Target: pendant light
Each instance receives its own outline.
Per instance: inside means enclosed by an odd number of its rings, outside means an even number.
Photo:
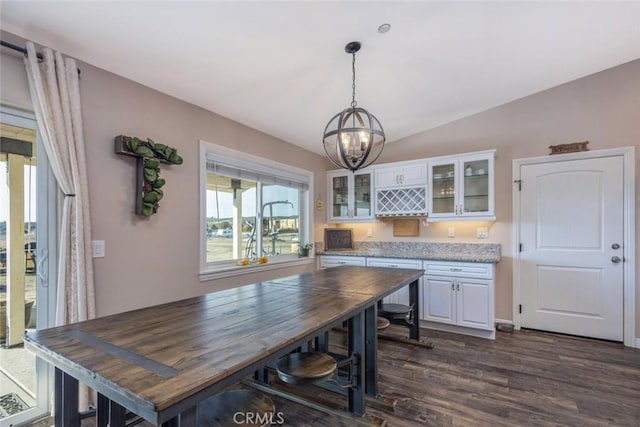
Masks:
[[[378,158],[383,149],[386,138],[382,126],[376,117],[363,108],[357,106],[355,98],[355,53],[360,50],[361,44],[356,40],[345,45],[345,52],[352,55],[352,99],[351,106],[332,117],[324,130],[323,141],[324,148],[331,162],[338,167],[355,171],[370,165]]]

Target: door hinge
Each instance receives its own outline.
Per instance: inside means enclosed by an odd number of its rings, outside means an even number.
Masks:
[[[519,314],[523,313],[522,312],[522,304],[519,304],[519,309],[518,307],[519,311]]]
[[[522,180],[513,180],[515,181],[513,182],[518,184],[518,191],[521,191],[522,187]]]
[[[521,243],[519,243],[519,252],[522,252],[523,248],[523,244]]]

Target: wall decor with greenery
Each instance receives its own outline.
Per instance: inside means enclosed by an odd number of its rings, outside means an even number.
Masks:
[[[149,138],[145,140],[135,137],[120,135],[115,138],[115,153],[135,157],[136,161],[136,199],[135,210],[136,214],[147,217],[157,213],[160,201],[164,195],[162,188],[166,182],[165,178],[160,178],[160,163],[179,165],[183,163],[183,159],[178,154],[176,149],[167,145],[156,143]]]

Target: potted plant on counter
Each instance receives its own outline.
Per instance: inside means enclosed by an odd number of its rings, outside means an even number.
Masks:
[[[304,243],[306,244],[299,245],[298,252],[299,256],[302,257],[308,257],[311,249],[313,248],[313,243]]]

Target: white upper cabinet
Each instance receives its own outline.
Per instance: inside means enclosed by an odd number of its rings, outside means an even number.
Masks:
[[[372,221],[375,217],[428,216],[428,221],[469,220],[495,220],[494,201],[494,163],[495,149],[481,152],[376,165],[362,171],[352,172],[341,170],[327,172],[327,222],[363,222]]]
[[[429,159],[430,180],[429,185],[429,221],[473,219],[495,220],[494,205],[494,164],[495,150],[464,155],[444,157]]]
[[[328,180],[327,184],[328,192],[327,222],[347,222],[370,221],[374,218],[372,206],[372,176],[371,172],[332,171],[327,173]]]
[[[419,162],[404,162],[394,163],[390,165],[377,167],[374,172],[375,176],[375,216],[427,215],[427,162],[424,160]]]
[[[397,163],[392,166],[375,168],[375,185],[376,189],[383,187],[415,186],[419,185],[426,184],[427,180],[427,165],[425,160],[420,162],[408,163]]]

